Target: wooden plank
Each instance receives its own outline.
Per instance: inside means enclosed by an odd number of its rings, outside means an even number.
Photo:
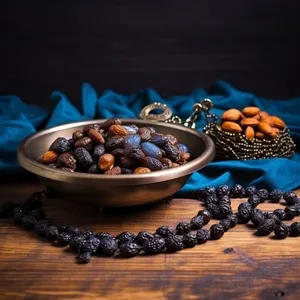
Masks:
[[[5,299],[50,299],[54,297],[61,299],[130,299],[134,298],[149,299],[274,299],[280,297],[287,299],[297,299],[300,288],[298,283],[300,262],[299,239],[291,238],[281,241],[276,240],[272,237],[256,237],[253,230],[248,225],[239,225],[226,234],[221,240],[209,242],[191,249],[187,249],[175,254],[163,254],[155,256],[147,256],[143,255],[130,259],[94,257],[89,265],[79,265],[75,263],[73,254],[66,250],[49,245],[49,242],[37,238],[34,233],[15,226],[9,220],[0,220],[0,295]],[[188,199],[175,199],[137,208],[99,211],[89,206],[69,202],[62,199],[46,199],[45,210],[48,216],[56,222],[70,224],[96,231],[106,231],[116,234],[126,229],[138,234],[140,230],[154,231],[159,225],[175,226],[180,220],[190,220],[202,207],[199,202]],[[22,182],[17,185],[9,184],[0,184],[1,197],[20,201],[33,191],[40,190],[41,186],[37,183]],[[272,211],[281,204],[263,204],[259,206],[264,210]],[[233,208],[236,209],[241,200],[233,200]]]

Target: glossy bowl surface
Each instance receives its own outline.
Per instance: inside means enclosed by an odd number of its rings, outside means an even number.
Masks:
[[[183,126],[165,123],[147,121],[135,119],[122,119],[123,125],[135,124],[139,127],[146,126],[152,126],[159,132],[176,136],[178,140],[188,146],[194,159],[187,163],[178,167],[172,169],[157,171],[146,174],[112,175],[91,174],[83,173],[70,173],[51,168],[36,161],[48,150],[50,145],[56,138],[61,137],[71,138],[72,134],[75,130],[79,130],[87,124],[102,123],[106,120],[96,120],[72,123],[67,124],[40,131],[25,139],[19,146],[17,155],[20,165],[30,172],[38,176],[40,180],[47,188],[60,196],[75,201],[90,203],[102,207],[117,207],[139,205],[159,200],[170,196],[181,189],[193,172],[198,171],[212,161],[215,155],[215,147],[211,139],[205,134]]]

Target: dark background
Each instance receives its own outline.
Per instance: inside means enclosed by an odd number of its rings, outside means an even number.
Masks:
[[[218,78],[227,81],[237,88],[270,98],[287,98],[300,95],[299,72],[300,0],[279,1],[255,0],[215,1],[200,0],[184,1],[180,0],[166,1],[105,0],[73,1],[1,1],[0,18],[1,41],[0,48],[0,94],[17,94],[26,102],[47,106],[49,94],[55,89],[59,89],[75,103],[79,103],[81,83],[85,81],[91,83],[99,92],[109,88],[121,93],[131,93],[141,88],[152,87],[165,97],[177,94],[185,94],[199,87],[209,88]]]

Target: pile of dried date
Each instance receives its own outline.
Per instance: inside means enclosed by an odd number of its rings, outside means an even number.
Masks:
[[[43,192],[34,193],[23,203],[6,202],[0,205],[0,218],[6,218],[13,217],[15,223],[20,225],[27,229],[34,230],[38,236],[60,247],[69,247],[76,255],[76,261],[80,263],[88,263],[92,256],[119,256],[128,258],[143,254],[175,253],[185,248],[191,248],[211,240],[218,240],[229,230],[237,225],[250,223],[256,230],[256,235],[267,236],[274,232],[276,238],[281,239],[300,236],[300,222],[294,222],[289,225],[283,222],[291,220],[300,215],[300,200],[293,191],[284,193],[277,189],[269,191],[251,186],[244,188],[237,183],[231,189],[226,185],[215,187],[209,187],[195,192],[193,198],[202,202],[207,207],[198,212],[191,220],[179,222],[175,228],[161,226],[153,233],[146,231],[140,231],[136,236],[133,232],[125,231],[115,236],[105,232],[95,233],[89,230],[81,230],[75,227],[66,225],[56,225],[46,218],[45,212],[41,209],[42,198],[47,195]],[[278,208],[272,212],[264,212],[256,207],[267,200],[274,203],[280,203],[288,205],[285,209]],[[247,198],[247,202],[242,202],[238,207],[237,213],[232,211],[231,198]],[[220,220],[217,224],[204,228],[210,222],[212,218]]]
[[[181,143],[172,135],[159,133],[152,127],[143,127],[139,128],[135,125],[123,125],[120,119],[109,119],[101,124],[92,124],[84,126],[82,130],[75,131],[71,138],[61,137],[57,138],[50,146],[48,151],[42,156],[41,162],[51,167],[70,172],[85,172],[93,174],[105,174],[109,175],[130,174],[140,174],[177,167],[187,162],[191,159],[191,155],[187,146]]]

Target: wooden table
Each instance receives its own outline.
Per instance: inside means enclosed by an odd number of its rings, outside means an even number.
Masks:
[[[40,239],[34,234],[16,226],[9,220],[0,220],[0,299],[162,299],[275,299],[279,298],[290,299],[299,299],[300,287],[299,283],[300,267],[300,238],[291,238],[281,241],[276,240],[272,237],[255,237],[253,229],[246,225],[239,225],[226,234],[221,240],[213,241],[173,254],[163,254],[155,256],[140,256],[130,259],[94,257],[88,265],[80,265],[75,263],[74,255],[66,250],[52,246],[46,241]],[[130,230],[135,233],[141,230],[153,231],[160,225],[174,226],[181,220],[188,220],[196,214],[201,207],[199,202],[186,199],[175,199],[149,206],[132,209],[98,211],[92,207],[68,202],[61,199],[47,199],[44,206],[48,216],[58,222],[62,222],[97,231],[106,231],[116,234],[124,230]],[[22,200],[30,193],[42,189],[37,182],[20,182],[12,184],[5,182],[0,185],[2,199]],[[263,210],[272,210],[281,205],[277,204],[264,204],[260,206]],[[233,200],[234,210],[241,201]]]

